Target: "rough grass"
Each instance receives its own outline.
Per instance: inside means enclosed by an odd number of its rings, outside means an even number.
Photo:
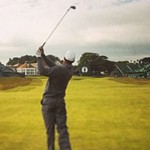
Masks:
[[[0,78],[0,90],[6,90],[19,86],[24,86],[29,84],[33,81],[32,80],[31,78]]]
[[[66,99],[68,114],[68,123],[71,141],[73,150],[146,150],[150,149],[149,145],[150,141],[150,103],[149,99],[150,95],[149,88],[150,90],[150,84],[148,80],[143,80],[141,85],[141,80],[123,79],[99,78],[73,77],[68,87]],[[46,81],[46,78],[38,78],[32,79],[32,83],[25,86],[18,87],[0,92],[0,149],[5,150],[46,150],[46,137],[43,120],[42,119],[40,102]],[[58,150],[58,146],[56,143],[56,150]]]
[[[142,78],[124,78],[126,77],[122,78],[121,77],[119,78],[110,78],[110,80],[118,81],[119,82],[129,84],[139,84],[137,85],[141,84],[139,85],[146,84],[150,84],[150,79]]]

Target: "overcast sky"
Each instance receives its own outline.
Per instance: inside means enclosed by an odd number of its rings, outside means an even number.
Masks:
[[[78,61],[83,52],[92,52],[99,53],[99,55],[105,55],[111,60],[115,61],[122,60],[136,60],[145,57],[150,57],[150,0],[1,0],[0,3],[0,61],[5,64],[10,58],[23,56],[26,55],[34,55],[38,47],[45,41],[60,19],[71,5],[75,5],[77,10],[70,10],[69,12],[60,25],[49,40],[45,46],[45,53],[54,55],[63,58],[65,51],[70,50],[74,51]]]

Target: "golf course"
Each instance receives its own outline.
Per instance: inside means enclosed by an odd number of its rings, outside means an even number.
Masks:
[[[66,103],[68,118],[67,122],[70,135],[71,144],[73,150],[150,150],[150,80],[146,79],[116,78],[103,78],[81,77],[74,76],[69,83],[66,93]],[[47,150],[46,139],[46,132],[42,116],[40,103],[47,79],[44,77],[29,77],[25,78],[0,78],[0,150]],[[56,134],[56,150],[60,150],[57,143],[57,131]]]

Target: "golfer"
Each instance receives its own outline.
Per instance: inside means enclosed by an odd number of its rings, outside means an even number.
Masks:
[[[54,142],[55,140],[55,126],[56,124],[59,136],[59,144],[60,150],[71,150],[71,147],[69,139],[69,134],[68,132],[66,123],[67,119],[65,103],[64,96],[65,98],[65,91],[67,87],[68,83],[72,76],[72,64],[75,60],[75,54],[69,51],[67,51],[64,57],[63,63],[60,66],[56,65],[45,56],[43,47],[42,46],[37,50],[36,54],[37,56],[38,68],[40,75],[46,76],[49,78],[48,79],[42,101],[41,100],[42,108],[42,112],[44,120],[47,133],[47,138],[48,150],[54,150],[55,148]]]

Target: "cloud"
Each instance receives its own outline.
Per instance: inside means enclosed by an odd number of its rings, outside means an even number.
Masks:
[[[94,12],[90,14],[86,14],[89,12],[76,16],[83,22],[78,22],[78,24],[76,30],[79,34],[78,38],[79,36],[85,38],[79,41],[82,41],[85,39],[85,41],[89,40],[90,41],[100,42],[104,40],[113,41],[118,41],[118,43],[129,43],[134,41],[135,43],[144,42],[149,42],[150,37],[147,31],[148,31],[150,23],[150,19],[148,14],[150,13],[149,7],[150,5],[145,3],[146,4],[142,3],[138,4],[130,5],[123,6],[119,8],[112,8],[108,10],[102,10],[98,12]],[[85,16],[87,17],[82,17]]]
[[[150,39],[149,31],[150,21],[150,16],[149,18],[150,10],[150,5],[149,0],[85,0],[64,0],[44,0],[46,1],[38,0],[16,0],[12,1],[8,0],[2,0],[0,3],[0,14],[1,12],[0,21],[1,34],[0,37],[0,51],[6,52],[6,51],[10,53],[9,56],[22,55],[25,53],[34,54],[34,50],[45,41],[48,36],[54,28],[69,6],[74,5],[78,6],[76,10],[71,10],[64,19],[60,25],[54,33],[48,42],[45,48],[49,51],[56,55],[63,56],[64,51],[69,49],[79,52],[78,57],[82,52],[89,51],[102,53],[116,59],[116,56],[121,59],[121,55],[131,56],[143,56],[142,51],[144,55],[149,55]],[[0,56],[0,60],[4,58],[1,57],[5,57],[8,55]]]

